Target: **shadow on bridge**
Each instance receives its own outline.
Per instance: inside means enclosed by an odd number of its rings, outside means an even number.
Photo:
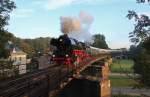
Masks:
[[[100,97],[99,94],[100,96],[99,91],[99,87],[100,89],[99,84],[96,84],[99,82],[92,82],[88,80],[84,79],[80,80],[82,79],[74,79],[69,83],[68,83],[66,87],[60,91],[58,95],[54,97]]]

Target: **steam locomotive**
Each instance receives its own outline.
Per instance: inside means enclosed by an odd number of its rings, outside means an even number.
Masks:
[[[56,63],[60,65],[61,64],[62,64],[69,67],[73,68],[81,65],[79,64],[85,59],[91,58],[92,56],[105,55],[109,55],[115,53],[121,53],[121,51],[119,50],[112,50],[96,48],[91,46],[87,46],[85,43],[77,41],[76,39],[70,38],[69,38],[67,34],[63,34],[65,35],[62,35],[58,38],[57,39],[53,38],[50,43],[54,48],[52,55],[51,61]]]
[[[67,34],[63,34],[65,35],[61,35],[59,38],[55,39],[53,38],[50,43],[51,47],[52,45],[54,49],[53,48],[53,52],[51,60],[52,61],[58,64],[63,64],[69,67],[73,67],[71,68],[78,66],[78,64],[80,64],[82,60],[88,57],[89,57],[89,55],[86,51],[87,46],[83,43],[82,42],[78,42],[76,39],[70,38],[69,38]]]

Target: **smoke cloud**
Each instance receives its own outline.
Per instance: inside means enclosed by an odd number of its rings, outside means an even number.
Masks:
[[[80,20],[78,18],[72,17],[62,17],[60,18],[61,22],[61,31],[65,34],[71,33],[74,32],[80,32],[81,28]]]
[[[88,42],[92,42],[92,36],[90,32],[91,31],[89,31],[94,19],[93,18],[92,16],[87,13],[83,11],[81,11],[78,17],[71,17],[67,16],[69,17],[64,17],[64,16],[60,18],[61,24],[61,30],[64,34],[68,34],[69,37],[74,38],[80,41],[85,42],[85,41]]]

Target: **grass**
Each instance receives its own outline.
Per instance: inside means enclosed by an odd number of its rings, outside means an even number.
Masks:
[[[133,66],[134,62],[131,60],[117,59],[115,60],[114,58],[114,62],[110,65],[111,72],[120,73],[132,73],[133,71]]]
[[[133,73],[133,68],[134,62],[131,60],[119,59],[115,59],[113,60],[114,62],[110,65],[110,69],[112,73]],[[135,87],[133,86],[138,85],[138,83],[134,80],[126,76],[111,76],[110,79],[112,87]]]
[[[113,87],[132,87],[138,83],[134,80],[129,78],[121,77],[110,77],[111,85]]]
[[[112,95],[112,97],[141,97],[139,96],[134,96],[130,95],[118,94],[114,94],[116,95]]]

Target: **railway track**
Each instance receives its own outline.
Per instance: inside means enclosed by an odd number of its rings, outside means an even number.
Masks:
[[[27,96],[27,97],[38,97],[38,96],[35,96],[36,93],[33,93],[37,91],[38,94],[38,90],[37,90],[40,87],[40,88],[44,88],[44,90],[51,90],[57,87],[57,84],[61,81],[62,77],[64,77],[65,76],[65,74],[64,75],[61,75],[62,71],[61,71],[61,67],[57,65],[57,66],[52,66],[46,69],[42,70],[30,74],[28,74],[14,80],[9,80],[10,81],[2,82],[0,83],[0,97],[24,97],[24,96]],[[40,96],[40,95],[42,95],[42,94],[39,94],[39,97],[42,97],[42,96]],[[68,72],[64,72],[64,73],[68,73]],[[67,74],[66,75],[67,75]],[[36,91],[35,91],[36,90]],[[49,91],[48,92],[49,92]],[[45,93],[46,94],[46,93]]]

